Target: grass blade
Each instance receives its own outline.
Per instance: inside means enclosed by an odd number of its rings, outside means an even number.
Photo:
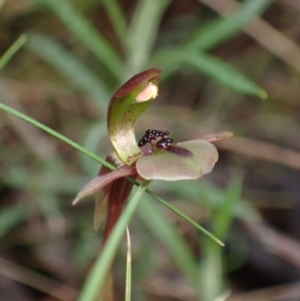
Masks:
[[[236,204],[241,198],[241,193],[243,184],[242,183],[242,177],[236,174],[231,180],[228,186],[225,195],[225,197],[222,208],[221,206],[213,218],[213,225],[214,233],[219,237],[225,239],[228,233],[231,224],[234,217],[234,208]]]
[[[240,93],[259,97],[262,99],[267,99],[267,93],[260,87],[245,76],[232,66],[221,60],[213,56],[202,53],[197,56],[186,55],[184,58],[184,62],[192,67],[193,67],[227,87]]]
[[[174,258],[177,264],[182,271],[190,280],[195,281],[197,274],[197,266],[193,256],[186,242],[175,229],[176,227],[170,223],[169,223],[167,219],[153,202],[146,199],[139,204],[139,208],[138,213],[140,218],[154,234],[164,245],[167,248]]]
[[[204,234],[210,238],[218,244],[222,246],[224,246],[224,243],[222,242],[216,237],[211,233],[190,218],[181,211],[173,206],[169,203],[165,201],[161,198],[153,193],[152,191],[148,190],[147,189],[147,193],[153,197],[163,205],[169,209],[195,227]]]
[[[98,58],[101,64],[105,65],[116,78],[119,79],[123,73],[123,65],[121,60],[115,50],[104,38],[88,21],[88,20],[77,11],[76,10],[69,1],[53,0],[36,0],[40,3],[51,9],[77,38],[79,40]]]
[[[102,4],[105,8],[108,15],[115,31],[124,49],[126,48],[126,38],[128,26],[127,21],[120,6],[116,0],[102,0]]]
[[[173,193],[179,197],[185,198],[190,202],[197,205],[201,205],[209,208],[215,210],[219,210],[223,207],[224,203],[224,191],[220,188],[213,184],[208,182],[204,178],[200,181],[189,181],[188,183],[184,182],[172,182],[168,183],[168,189]],[[234,207],[233,210],[234,217],[244,220],[256,220],[259,216],[253,207],[246,202],[237,202]]]
[[[201,261],[201,268],[200,273],[202,276],[200,282],[200,286],[203,300],[216,300],[219,295],[221,294],[223,285],[222,274],[222,257],[221,250],[209,241],[207,240],[202,240],[202,245],[203,257]],[[216,212],[212,219],[212,228],[214,233],[223,239],[226,239],[234,216],[234,208],[238,199],[240,201],[242,185],[242,177],[236,175],[231,180],[227,188],[224,201],[222,206],[215,210]]]
[[[0,61],[0,69],[1,71],[4,67],[12,58],[20,49],[26,42],[27,40],[27,35],[22,34],[14,43],[13,43],[5,53],[1,56]]]
[[[225,18],[221,18],[213,21],[202,27],[194,34],[192,39],[184,47],[185,51],[201,51],[208,50],[216,46],[222,42],[226,40],[237,33],[246,25],[252,20],[256,17],[262,14],[266,9],[274,0],[251,0],[244,3],[237,12]]]
[[[0,109],[1,109],[35,126],[41,129],[51,135],[63,141],[79,151],[90,157],[100,163],[106,166],[111,169],[115,169],[115,167],[104,160],[81,146],[73,141],[55,131],[48,127],[29,117],[5,105],[1,103],[0,104]]]
[[[104,112],[106,112],[107,102],[110,97],[108,92],[102,82],[98,80],[96,75],[86,68],[86,66],[70,53],[66,51],[57,43],[44,35],[32,33],[29,37],[27,47],[34,52],[54,66],[55,68],[65,76],[77,87],[79,87],[92,98],[97,106]]]
[[[129,201],[113,230],[96,262],[88,278],[85,283],[80,295],[79,296],[78,301],[95,301],[97,297],[98,293],[101,289],[110,266],[119,245],[125,232],[127,226],[139,202],[149,183],[148,181],[144,181],[138,188],[134,195]]]
[[[164,55],[159,58],[162,65],[167,61],[168,66],[173,69],[179,67],[182,63],[194,68],[210,77],[216,81],[229,88],[240,93],[259,97],[262,99],[267,99],[267,93],[261,88],[232,66],[221,60],[215,57],[205,53],[197,54],[184,52],[184,51],[169,50],[164,52]]]
[[[126,228],[127,236],[127,255],[126,274],[126,284],[125,297],[125,301],[130,301],[131,299],[131,262],[131,246],[130,233],[128,227]]]
[[[128,31],[127,40],[128,40],[127,47],[127,64],[128,70],[130,74],[140,72],[144,67],[148,61],[155,41],[162,16],[165,10],[171,1],[169,0],[142,0],[138,2]]]
[[[108,139],[107,134],[107,128],[106,123],[102,122],[95,122],[89,126],[83,131],[82,138],[79,143],[85,148],[90,150],[91,152],[96,153],[100,151],[100,153],[104,153],[104,151],[101,147],[99,150],[99,145],[106,145],[109,143],[102,143]],[[79,153],[79,161],[81,165],[88,175],[93,176],[93,177],[99,172],[99,168],[92,159],[88,157],[83,153]]]
[[[157,52],[151,59],[152,64],[158,64],[164,71],[161,77],[166,77],[168,76],[179,68],[181,60],[177,61],[175,58],[170,64],[170,57],[171,51],[184,54],[187,56],[191,55],[192,56],[197,54],[201,51],[205,51],[209,50],[237,33],[253,19],[263,13],[266,8],[271,4],[273,0],[251,0],[244,3],[235,13],[225,18],[219,18],[211,22],[197,30],[186,44]],[[262,98],[267,95],[260,90],[260,94]]]
[[[198,277],[199,281],[198,290],[199,295],[201,295],[201,300],[208,301],[216,300],[219,295],[221,294],[223,285],[222,280],[222,264],[221,249],[210,241],[208,240],[202,241],[201,242],[201,251],[200,272]]]

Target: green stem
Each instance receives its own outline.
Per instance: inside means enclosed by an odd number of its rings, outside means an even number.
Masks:
[[[146,189],[149,184],[149,181],[145,181],[141,183],[134,195],[129,201],[118,221],[115,226],[105,245],[94,266],[79,296],[78,301],[96,301],[96,297],[99,295],[99,291],[101,290],[115,254],[124,234],[126,227],[130,220],[137,207],[138,203]]]

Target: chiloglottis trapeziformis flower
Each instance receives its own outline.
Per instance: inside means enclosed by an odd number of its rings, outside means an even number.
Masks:
[[[131,191],[134,182],[127,181],[126,177],[137,179],[174,181],[179,180],[196,179],[211,171],[218,159],[218,153],[216,147],[210,143],[230,137],[232,133],[226,132],[204,136],[196,139],[178,143],[174,143],[173,139],[169,137],[169,132],[158,130],[147,130],[142,138],[137,143],[134,132],[134,125],[137,119],[144,111],[158,94],[157,82],[161,71],[155,68],[141,72],[130,79],[113,95],[108,106],[107,119],[108,135],[115,151],[105,159],[115,167],[115,171],[103,166],[100,170],[98,176],[90,181],[81,189],[73,202],[75,204],[88,195],[96,194],[96,200],[94,222],[94,228],[97,230],[103,219],[103,213],[107,211],[107,216],[103,240],[105,242],[121,213],[125,202]]]

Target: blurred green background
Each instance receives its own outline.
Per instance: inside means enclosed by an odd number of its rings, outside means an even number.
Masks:
[[[300,141],[299,136],[300,96],[300,4],[298,0],[140,0],[134,1],[118,0],[1,0],[0,5],[0,102],[28,115],[80,144],[103,158],[111,151],[106,128],[106,110],[110,97],[121,84],[138,72],[153,67],[162,68],[159,95],[135,126],[138,140],[148,128],[168,130],[176,142],[222,130],[233,131],[235,138],[216,143],[220,158],[212,173],[196,181],[168,182],[156,181],[149,188],[220,238],[226,245],[223,249],[148,195],[144,195],[130,225],[132,244],[132,301],[215,300],[241,301],[254,300],[300,300],[300,172]],[[93,231],[93,197],[73,207],[70,203],[80,188],[98,172],[100,165],[58,139],[0,110],[0,241],[0,300],[44,300],[75,300],[100,250],[101,234]],[[115,288],[118,300],[124,300],[126,243],[120,246],[114,265]]]

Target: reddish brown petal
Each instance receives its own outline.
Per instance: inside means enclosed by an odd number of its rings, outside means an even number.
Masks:
[[[97,231],[100,227],[104,220],[106,216],[107,212],[109,197],[109,191],[107,192],[101,191],[101,198],[100,196],[96,196],[94,213],[94,217],[93,226],[95,231]],[[111,188],[111,184],[109,185],[104,188],[108,187],[109,189]]]
[[[97,231],[102,223],[106,216],[108,205],[109,196],[111,189],[112,183],[108,184],[104,188],[99,191],[96,192],[95,197],[94,221],[93,225],[95,230],[96,231]],[[118,159],[117,155],[115,153],[111,153],[106,157],[106,161],[115,166],[116,167],[121,167],[120,162]],[[98,174],[98,176],[102,176],[106,174],[111,173],[110,169],[103,165],[100,170]]]
[[[103,244],[105,243],[117,221],[118,221],[120,215],[121,215],[124,204],[130,193],[133,185],[134,184],[124,178],[120,178],[113,182],[112,185],[108,200],[108,210],[107,219],[104,232],[103,240]]]
[[[125,165],[107,174],[103,175],[101,175],[93,179],[84,186],[79,192],[74,200],[72,204],[74,205],[79,202],[79,201],[85,197],[97,192],[98,191],[115,180],[119,178],[120,178],[132,175],[136,173],[136,168],[133,166],[129,166]]]

